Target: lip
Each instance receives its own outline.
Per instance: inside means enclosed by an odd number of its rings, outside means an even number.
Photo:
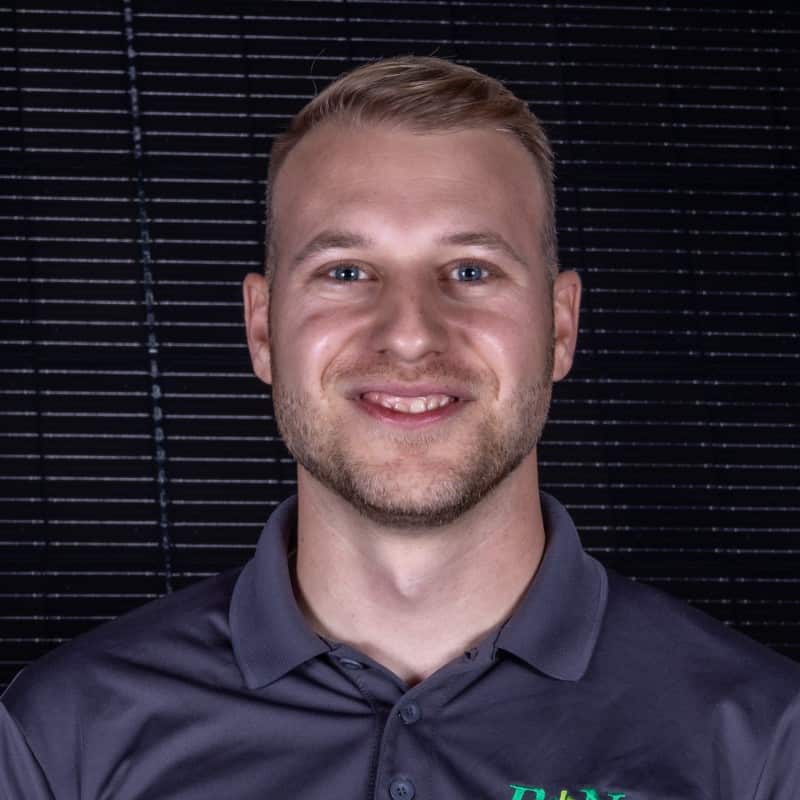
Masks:
[[[354,398],[357,407],[375,420],[405,429],[416,429],[440,422],[460,411],[464,404],[464,399],[443,390],[420,392],[417,386],[414,394],[402,394],[394,390],[390,392],[386,390],[370,389],[365,391],[384,391],[395,394],[395,396],[414,397],[424,394],[447,394],[457,397],[456,401],[442,407],[415,414],[399,412],[381,405],[364,400],[361,393]]]
[[[415,397],[440,394],[453,397],[460,401],[472,399],[464,387],[452,384],[438,383],[419,383],[413,384],[390,382],[380,382],[356,387],[351,394],[352,399],[361,400],[366,393],[374,392],[401,397]]]

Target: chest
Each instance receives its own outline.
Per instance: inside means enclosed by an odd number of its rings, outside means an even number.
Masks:
[[[298,702],[278,691],[228,698],[225,702],[201,696],[172,708],[165,707],[112,732],[110,720],[100,721],[90,735],[85,800],[142,800],[146,798],[193,800],[288,798],[319,800],[341,797],[386,800],[630,800],[711,800],[722,783],[733,788],[725,797],[749,797],[746,786],[737,794],[734,776],[712,748],[713,731],[695,715],[623,692],[603,698],[545,683],[478,697],[469,686],[454,694],[452,686],[382,696],[348,686],[314,695],[314,701]]]

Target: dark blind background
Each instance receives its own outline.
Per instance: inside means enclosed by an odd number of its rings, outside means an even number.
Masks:
[[[376,57],[407,53],[444,55],[496,76],[529,102],[545,123],[557,152],[561,262],[580,271],[586,286],[579,355],[572,377],[559,386],[541,452],[543,485],[571,508],[589,549],[611,567],[673,593],[792,657],[800,658],[800,469],[798,337],[798,13],[770,3],[659,7],[630,3],[374,2],[104,2],[34,0],[0,8],[0,221],[0,384],[3,426],[0,443],[0,686],[31,660],[71,637],[158,595],[245,561],[271,508],[293,490],[293,464],[274,431],[267,390],[251,375],[241,322],[239,281],[261,265],[264,176],[270,140],[314,93],[340,72]]]

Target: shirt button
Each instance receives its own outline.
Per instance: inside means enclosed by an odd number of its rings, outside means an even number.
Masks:
[[[410,725],[418,721],[422,715],[419,705],[413,702],[410,702],[400,708],[399,713],[402,720],[406,725]]]
[[[399,777],[392,780],[389,786],[389,793],[392,800],[411,800],[415,795],[415,786],[408,778]]]
[[[348,658],[340,658],[339,661],[342,667],[352,670],[358,670],[363,668],[363,664],[356,660]]]

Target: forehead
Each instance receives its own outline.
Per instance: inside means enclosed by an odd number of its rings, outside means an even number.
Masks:
[[[272,195],[274,232],[281,244],[292,247],[295,242],[314,235],[320,227],[378,227],[392,225],[417,232],[427,228],[440,234],[442,226],[490,229],[515,240],[518,247],[537,247],[543,212],[543,189],[533,157],[511,133],[485,128],[421,134],[395,125],[327,122],[310,132],[289,153],[276,178]]]

